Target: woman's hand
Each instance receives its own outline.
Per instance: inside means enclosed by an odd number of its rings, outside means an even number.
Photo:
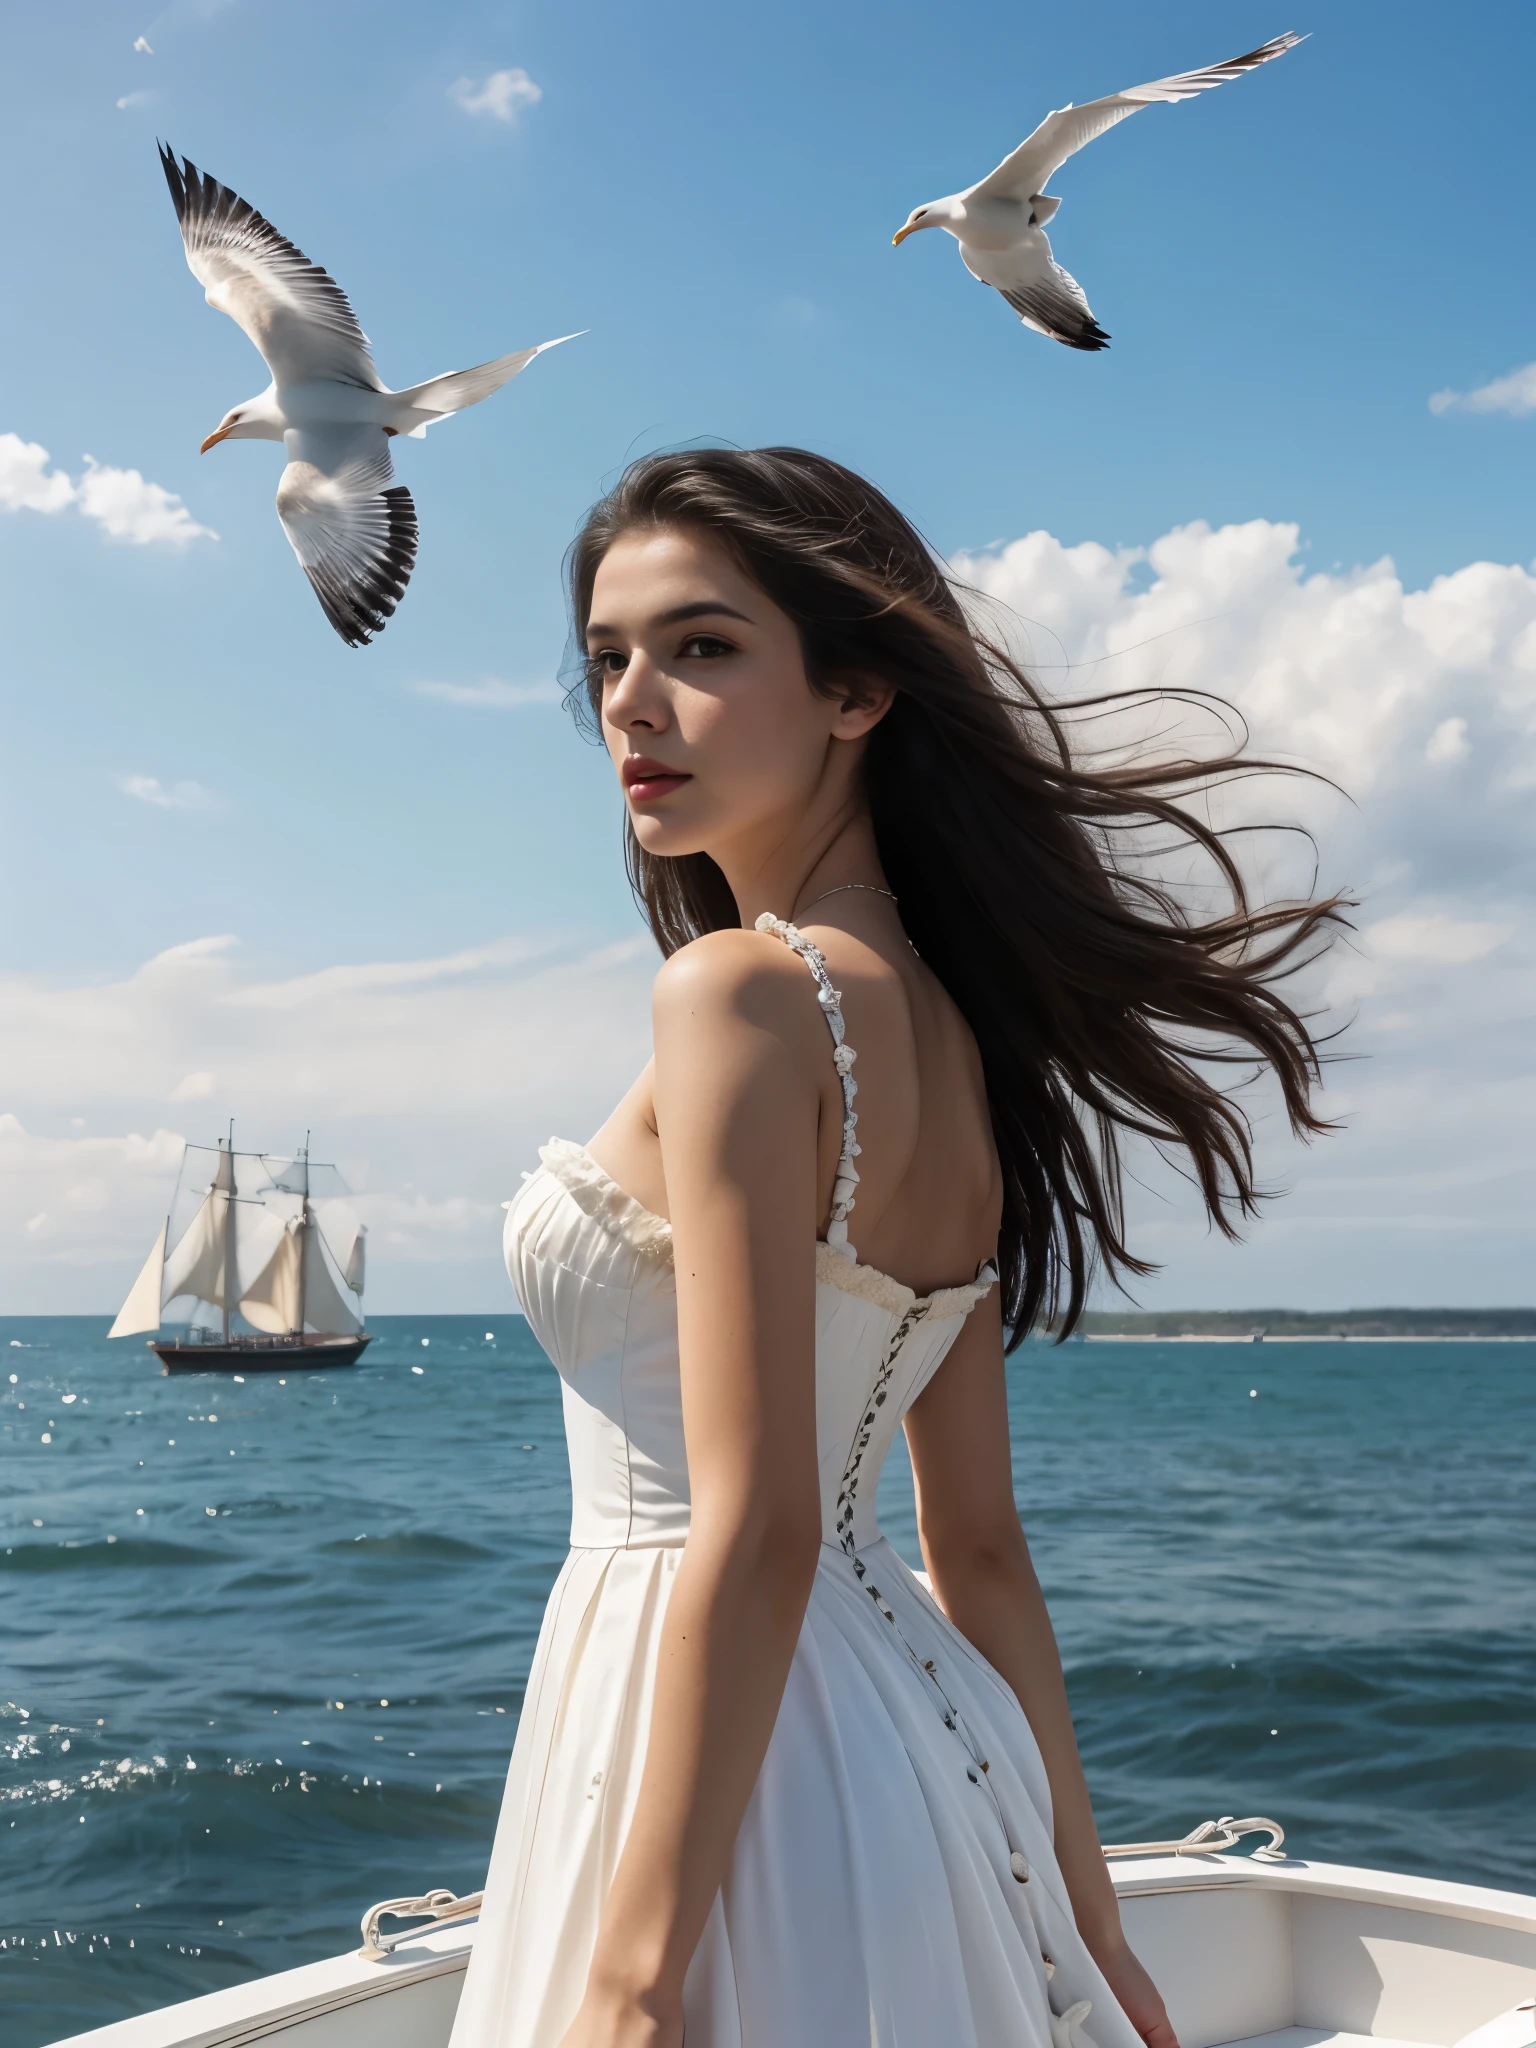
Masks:
[[[1177,2037],[1169,2020],[1165,2004],[1149,1974],[1130,1948],[1122,1942],[1107,1955],[1095,1954],[1095,1960],[1126,2015],[1149,2048],[1179,2048]]]
[[[590,1986],[575,2020],[561,2039],[560,2048],[683,2048],[683,2020],[681,2010],[666,2009],[618,1992],[604,1992]]]

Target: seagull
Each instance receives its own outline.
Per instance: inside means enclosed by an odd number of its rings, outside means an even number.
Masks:
[[[1075,152],[1145,105],[1188,99],[1283,55],[1306,38],[1288,32],[1245,54],[1205,68],[1143,84],[1083,105],[1052,111],[1012,154],[986,177],[963,192],[914,209],[893,239],[893,247],[923,228],[942,227],[956,237],[965,266],[980,282],[995,287],[1028,327],[1075,350],[1100,351],[1111,339],[1095,320],[1079,283],[1055,261],[1044,229],[1062,203],[1044,192],[1053,173]]]
[[[159,152],[183,234],[187,260],[210,305],[234,318],[265,359],[272,381],[265,391],[232,409],[201,445],[201,453],[230,438],[282,441],[288,458],[275,498],[280,522],[330,624],[349,646],[366,645],[384,626],[405,591],[418,551],[418,521],[410,492],[393,481],[389,439],[400,434],[424,439],[427,426],[484,399],[567,335],[401,391],[389,391],[376,371],[369,343],[343,290],[238,195],[162,145]]]

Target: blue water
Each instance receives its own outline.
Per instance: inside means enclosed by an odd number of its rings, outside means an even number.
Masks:
[[[0,2043],[19,2048],[353,1944],[361,1911],[387,1895],[480,1884],[544,1595],[563,1553],[568,1498],[555,1378],[516,1317],[386,1319],[359,1369],[290,1379],[162,1378],[150,1354],[86,1319],[0,1321]],[[1168,1835],[1222,1812],[1273,1814],[1302,1853],[1536,1890],[1536,1350],[1524,1345],[1077,1345],[1028,1348],[1010,1364],[1017,1491],[1063,1644],[1086,1762],[1107,1839]],[[893,1467],[881,1495],[887,1526],[911,1554],[910,1497]]]

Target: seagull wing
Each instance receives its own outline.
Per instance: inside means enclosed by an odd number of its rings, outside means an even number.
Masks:
[[[1107,347],[1111,336],[1096,322],[1083,291],[1075,278],[1052,258],[1044,233],[1038,236],[1039,253],[1016,250],[983,253],[961,244],[961,257],[973,275],[999,292],[1026,326],[1062,344],[1081,351],[1098,352]]]
[[[1131,114],[1153,103],[1173,103],[1195,96],[1285,54],[1305,38],[1289,32],[1245,54],[1211,66],[1140,85],[1086,104],[1051,112],[1010,156],[965,194],[964,198],[1025,199],[1043,193],[1052,174],[1066,159]]]
[[[208,303],[236,320],[259,350],[279,386],[325,379],[383,391],[366,337],[346,296],[331,278],[232,191],[162,146],[159,153],[183,233],[189,267],[203,288]]]
[[[392,393],[391,423],[397,431],[423,436],[427,425],[482,401],[519,373],[541,353],[579,335],[566,335],[459,372],[444,374],[413,387]]]
[[[390,485],[393,473],[385,431],[377,426],[321,430],[290,430],[285,438],[290,459],[278,485],[277,509],[283,528],[332,626],[349,646],[366,645],[384,626],[404,592],[414,566],[418,542],[418,518],[408,489]]]

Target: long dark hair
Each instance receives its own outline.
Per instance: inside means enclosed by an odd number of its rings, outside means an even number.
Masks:
[[[895,687],[895,700],[867,743],[864,780],[879,852],[909,938],[964,1014],[980,1049],[1004,1188],[999,1260],[1005,1318],[1016,1342],[1039,1323],[1068,1332],[1080,1316],[1096,1260],[1116,1279],[1153,1271],[1125,1242],[1121,1151],[1130,1133],[1185,1155],[1211,1220],[1229,1238],[1259,1203],[1247,1116],[1204,1070],[1211,1062],[1271,1069],[1295,1133],[1326,1129],[1310,1100],[1320,1078],[1317,1042],[1275,983],[1313,957],[1341,915],[1341,899],[1254,905],[1224,835],[1178,800],[1256,766],[1233,743],[1214,759],[1151,759],[1092,769],[1074,754],[1064,705],[1052,705],[998,638],[982,630],[914,526],[870,483],[831,460],[793,448],[666,453],[637,460],[587,516],[566,564],[577,645],[583,647],[597,567],[617,537],[636,528],[700,528],[719,542],[798,628],[812,688],[846,698],[871,676]],[[627,830],[627,872],[663,954],[740,919],[726,879],[708,855],[650,856]],[[1220,886],[1218,913],[1199,917],[1137,848],[1148,837],[1205,855]],[[590,674],[572,695],[581,714],[599,715],[602,682]]]

